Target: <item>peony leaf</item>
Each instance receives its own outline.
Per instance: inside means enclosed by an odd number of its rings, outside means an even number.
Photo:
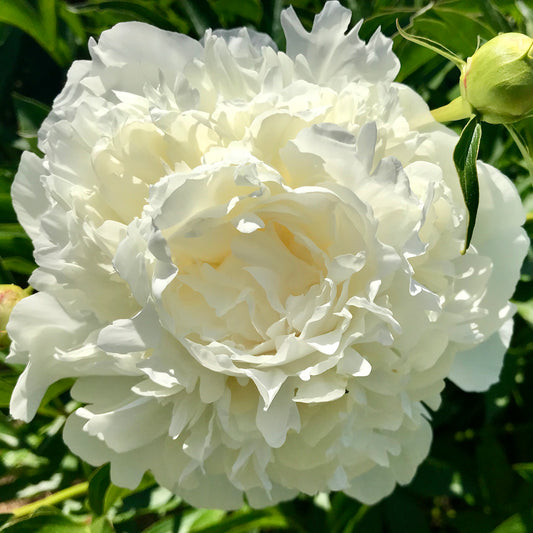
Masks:
[[[269,34],[280,48],[285,39],[280,21],[280,15],[284,7],[282,0],[263,0],[261,3],[263,11],[260,30]]]
[[[10,223],[16,222],[16,215],[12,206],[11,198],[9,193],[0,192],[0,224],[5,222]]]
[[[57,28],[56,5],[56,0],[38,0],[38,6],[42,23],[42,27],[45,33],[44,37],[52,50],[54,49],[57,38]]]
[[[533,325],[533,299],[525,302],[516,302],[517,311],[520,316],[531,325]]]
[[[482,436],[481,441],[478,445],[475,452],[480,480],[488,498],[492,501],[495,510],[502,510],[508,507],[515,498],[515,478],[508,461],[506,451],[498,437],[494,432],[486,431]]]
[[[517,463],[512,466],[513,470],[515,471],[524,479],[530,484],[533,485],[533,463]]]
[[[197,0],[193,1],[187,0],[182,0],[181,6],[183,11],[185,12],[192,24],[194,29],[200,38],[203,35],[206,29],[210,28],[216,28],[219,24],[217,15],[206,0]]]
[[[73,378],[65,378],[57,381],[52,384],[47,390],[41,402],[40,407],[44,407],[48,405],[51,401],[57,398],[67,391],[70,390],[75,381]]]
[[[96,515],[101,516],[105,515],[119,499],[130,493],[128,489],[117,487],[111,483],[110,474],[110,465],[107,463],[96,470],[89,478],[88,497],[88,502],[91,509]]]
[[[216,528],[223,519],[226,514],[224,510],[208,509],[195,509],[184,515],[180,523],[180,532],[185,533],[190,533],[202,531],[206,529],[209,530],[213,527]]]
[[[91,522],[90,529],[90,533],[112,533],[115,531],[110,521],[105,517],[100,517]]]
[[[261,530],[287,530],[289,526],[287,519],[282,515],[273,510],[251,510],[243,514],[234,515],[227,517],[216,524],[210,526],[198,528],[195,527],[190,529],[190,533],[245,533],[256,529]]]
[[[18,257],[9,257],[7,258],[0,258],[0,280],[13,282],[12,276],[9,275],[9,273],[18,273],[29,277],[33,271],[36,267],[35,263],[27,259],[22,258]],[[10,279],[3,280],[3,277],[9,278]]]
[[[265,2],[259,2],[259,0],[226,0],[223,2],[215,2],[212,6],[218,17],[222,21],[235,21],[244,19],[252,21],[257,24],[260,20]],[[279,16],[278,14],[277,20],[279,20]]]
[[[467,124],[463,130],[454,151],[453,156],[454,162],[459,176],[461,188],[467,209],[468,213],[468,225],[464,248],[461,253],[464,254],[470,245],[475,224],[479,201],[479,187],[476,162],[480,144],[481,136],[481,126],[477,117],[473,117]]]
[[[2,527],[2,533],[80,533],[89,533],[89,526],[82,523],[74,522],[65,516],[57,514],[39,514],[26,519],[23,519]]]
[[[290,527],[288,521],[284,516],[274,509],[266,510],[244,510],[229,516],[224,517],[225,511],[205,509],[195,509],[178,521],[175,516],[167,517],[147,528],[143,533],[172,533],[176,531],[177,522],[179,522],[179,533],[246,533],[253,530],[286,530]]]
[[[20,225],[15,223],[8,223],[4,224],[0,224],[0,257],[22,257],[28,260],[32,259],[33,248],[30,240]]]
[[[53,59],[59,66],[65,66],[71,62],[72,58],[72,50],[63,39],[57,37],[57,18],[56,9],[58,4],[56,0],[39,0],[36,2],[29,2],[26,0],[11,0],[8,2],[2,2],[0,12],[0,22],[18,27],[32,37]]]
[[[14,387],[19,376],[18,372],[10,372],[5,372],[0,375],[0,407],[5,408],[9,406],[10,398]]]
[[[528,511],[514,514],[498,525],[491,533],[528,533],[531,529],[531,524],[533,521],[533,514],[529,509]]]
[[[21,29],[36,39],[39,44],[46,46],[44,38],[42,24],[39,20],[37,13],[33,6],[25,0],[11,0],[13,1],[3,3],[0,13],[0,20],[1,22],[13,25]]]
[[[460,58],[447,48],[440,43],[436,41],[423,36],[417,36],[410,34],[401,28],[401,27],[397,18],[396,24],[398,31],[403,38],[421,46],[434,52],[451,61],[460,69],[465,65],[465,61]]]
[[[100,31],[107,29],[104,16],[102,15],[116,17],[117,21],[132,20],[136,20],[156,25],[165,30],[182,29],[188,24],[174,12],[168,11],[162,13],[160,8],[155,5],[146,5],[146,2],[135,0],[122,1],[120,0],[101,0],[97,3],[91,2],[85,2],[75,5],[68,5],[68,9],[63,10],[67,17],[72,30],[79,34],[84,31],[84,27],[76,17],[80,15],[85,16],[89,15],[93,17],[102,24]],[[74,19],[71,15],[75,15]]]
[[[105,498],[106,492],[111,483],[110,478],[110,468],[109,464],[105,464],[92,473],[89,479],[88,495],[88,502],[91,509],[96,515],[100,516],[104,514]]]
[[[25,138],[32,138],[37,136],[37,132],[43,121],[50,111],[49,107],[34,99],[23,96],[13,92],[13,101],[18,123],[18,135]]]
[[[156,522],[143,531],[143,533],[174,533],[179,530],[181,520],[181,516],[168,516],[157,522]]]

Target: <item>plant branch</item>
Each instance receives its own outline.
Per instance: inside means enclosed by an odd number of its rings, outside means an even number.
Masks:
[[[25,505],[18,508],[13,511],[13,515],[18,518],[19,517],[31,514],[38,510],[41,507],[54,505],[68,499],[75,498],[85,494],[88,489],[88,482],[83,482],[64,489],[39,500]]]

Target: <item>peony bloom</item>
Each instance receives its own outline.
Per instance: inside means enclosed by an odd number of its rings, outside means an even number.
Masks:
[[[11,413],[19,419],[31,420],[48,385],[63,377],[77,377],[71,394],[84,405],[68,418],[63,437],[72,451],[95,466],[110,461],[113,483],[134,488],[148,468],[159,482],[195,506],[232,509],[248,501],[252,507],[267,506],[305,492],[340,490],[366,503],[376,502],[400,483],[409,483],[432,442],[428,408],[437,409],[446,376],[466,390],[484,390],[497,380],[511,332],[514,308],[509,304],[528,242],[521,226],[524,219],[519,197],[508,179],[492,167],[479,162],[480,206],[472,246],[461,256],[467,216],[451,155],[458,136],[433,120],[424,102],[410,88],[393,82],[400,66],[390,43],[378,30],[367,44],[358,39],[360,23],[347,33],[351,13],[337,2],[327,2],[308,34],[290,7],[281,15],[288,51],[280,53],[268,36],[245,29],[207,32],[201,42],[139,23],[120,23],[89,44],[91,60],[74,62],[65,87],[39,132],[43,160],[26,152],[12,189],[17,215],[34,242],[38,267],[30,281],[39,292],[18,303],[7,328],[13,341],[9,361],[27,365],[12,396]]]

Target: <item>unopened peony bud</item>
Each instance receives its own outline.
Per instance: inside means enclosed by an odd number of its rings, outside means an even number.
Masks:
[[[462,97],[484,121],[495,124],[514,122],[530,115],[533,111],[533,39],[520,33],[506,33],[495,37],[479,48],[464,66],[460,81]]]
[[[18,301],[31,294],[32,290],[29,286],[26,290],[14,284],[5,284],[0,286],[0,349],[4,349],[8,346],[10,341],[6,331],[6,327],[12,310]]]

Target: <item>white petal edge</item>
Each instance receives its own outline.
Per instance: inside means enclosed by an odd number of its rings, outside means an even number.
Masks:
[[[448,376],[450,380],[465,391],[470,392],[479,392],[486,391],[490,386],[498,381],[505,354],[510,342],[513,330],[513,319],[508,319],[501,328],[484,342],[472,349],[460,352],[456,356]]]

